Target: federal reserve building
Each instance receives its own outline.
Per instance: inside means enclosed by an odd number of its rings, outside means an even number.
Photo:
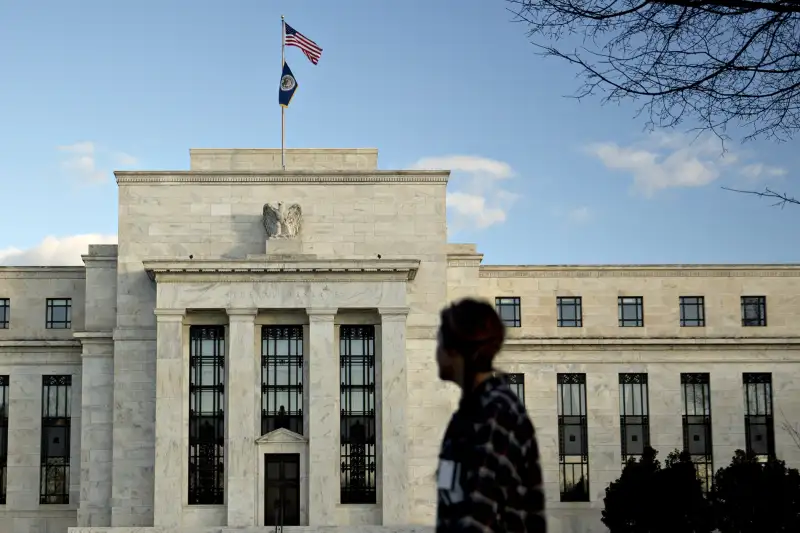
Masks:
[[[284,171],[279,149],[193,149],[188,170],[118,172],[118,245],[91,245],[80,267],[0,267],[0,533],[158,533],[313,532],[326,525],[329,532],[432,532],[435,518],[437,456],[444,429],[460,397],[456,386],[438,381],[435,353],[439,311],[451,301],[470,295],[492,302],[506,325],[508,340],[496,366],[507,373],[536,426],[546,486],[549,529],[554,533],[600,533],[606,531],[600,519],[606,486],[619,477],[624,462],[652,445],[662,459],[675,448],[688,450],[706,487],[714,470],[728,464],[737,448],[800,466],[800,449],[785,425],[800,423],[800,265],[489,265],[475,245],[447,242],[446,199],[449,171],[379,170],[376,149],[287,149]],[[519,230],[520,247],[536,247],[536,231]]]

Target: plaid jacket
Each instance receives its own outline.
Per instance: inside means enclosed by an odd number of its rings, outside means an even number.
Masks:
[[[546,533],[546,521],[544,511],[544,497],[538,447],[533,426],[521,402],[509,387],[506,376],[498,375],[483,382],[462,402],[450,421],[442,444],[436,478],[438,494],[436,533]]]

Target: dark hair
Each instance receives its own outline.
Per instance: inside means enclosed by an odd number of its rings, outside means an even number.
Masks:
[[[488,303],[470,298],[466,298],[452,304],[441,311],[441,324],[440,328],[442,345],[445,349],[454,351],[465,359],[465,367],[470,374],[491,371],[493,359],[500,350],[503,344],[505,335],[505,328],[494,308]]]

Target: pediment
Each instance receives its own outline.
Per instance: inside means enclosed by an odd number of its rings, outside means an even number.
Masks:
[[[307,440],[304,436],[284,428],[278,428],[256,439],[256,444],[291,443],[306,443]]]

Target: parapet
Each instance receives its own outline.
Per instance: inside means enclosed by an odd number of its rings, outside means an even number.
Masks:
[[[307,149],[285,149],[286,171],[368,171],[377,169],[378,150],[374,148],[335,149],[331,148],[320,149],[311,148]],[[195,171],[220,171],[273,172],[282,170],[280,149],[227,149],[203,148],[201,149],[190,149],[190,170]]]

